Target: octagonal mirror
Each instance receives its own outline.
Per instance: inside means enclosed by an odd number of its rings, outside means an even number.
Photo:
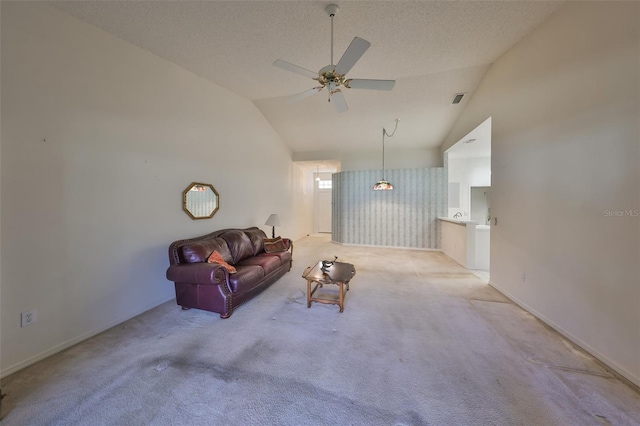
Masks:
[[[219,210],[219,194],[211,184],[193,182],[187,187],[183,193],[183,209],[193,220],[211,218]]]

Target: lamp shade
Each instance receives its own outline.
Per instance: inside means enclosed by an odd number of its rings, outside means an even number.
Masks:
[[[281,226],[281,223],[277,214],[271,214],[265,223],[265,225],[274,227],[277,226]]]

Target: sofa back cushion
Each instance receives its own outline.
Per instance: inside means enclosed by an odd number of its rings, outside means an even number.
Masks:
[[[220,235],[220,238],[226,241],[232,257],[231,264],[235,264],[249,257],[254,256],[254,248],[252,243],[248,236],[241,230],[229,230]]]
[[[232,263],[233,257],[225,240],[218,237],[217,238],[213,238],[185,244],[182,248],[182,257],[186,263],[190,263],[207,262],[208,257],[215,251],[218,251],[226,262]]]
[[[264,251],[264,239],[266,238],[266,234],[261,229],[257,228],[250,228],[244,230],[245,234],[249,237],[253,247],[253,254],[254,256]]]

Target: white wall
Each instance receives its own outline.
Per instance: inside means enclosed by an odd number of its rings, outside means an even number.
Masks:
[[[640,2],[568,2],[564,7],[494,63],[443,144],[444,151],[488,117],[492,116],[492,216],[498,218],[498,224],[491,229],[491,282],[496,287],[634,382],[640,385],[640,226],[638,216],[611,216],[605,211],[639,210],[640,114],[640,37],[639,32]],[[518,282],[521,271],[526,273],[525,284]]]
[[[292,164],[289,150],[252,103],[167,62],[43,4],[27,2],[2,2],[2,98],[1,219],[2,245],[1,367],[3,375],[175,297],[173,286],[164,276],[168,265],[167,246],[173,241],[227,227],[262,226],[270,213],[279,213],[283,223],[281,235],[297,238],[311,231],[296,223],[304,212],[294,208],[294,201],[305,196],[299,170]],[[193,221],[181,210],[181,193],[193,181],[212,183],[220,194],[220,210],[212,219]],[[37,323],[20,329],[20,312],[37,309]]]
[[[458,182],[460,185],[460,204],[458,208],[448,208],[448,217],[453,218],[456,213],[462,213],[460,220],[470,220],[470,187],[487,187],[491,186],[491,157],[457,158],[452,158],[450,154],[448,161],[448,182]]]

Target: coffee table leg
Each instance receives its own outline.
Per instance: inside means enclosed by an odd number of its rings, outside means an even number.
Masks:
[[[309,280],[307,280],[307,307],[310,308],[311,304],[311,281]]]
[[[339,299],[340,313],[342,313],[344,309],[344,283],[340,282],[339,284],[340,290],[339,295]]]

